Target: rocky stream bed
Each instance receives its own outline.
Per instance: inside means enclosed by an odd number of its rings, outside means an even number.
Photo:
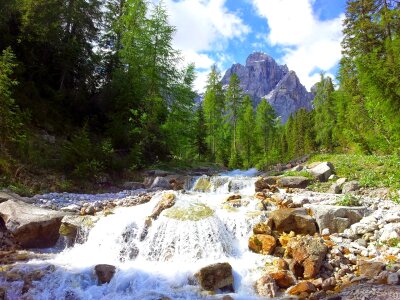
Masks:
[[[149,299],[284,299],[400,299],[400,206],[392,201],[366,195],[359,196],[359,185],[337,177],[332,182],[331,193],[316,193],[305,189],[311,180],[305,177],[257,176],[256,170],[245,173],[238,172],[212,176],[180,176],[168,174],[146,178],[143,183],[129,183],[129,189],[116,193],[94,195],[55,193],[25,198],[5,192],[0,192],[0,299]],[[332,164],[322,163],[306,169],[316,180],[325,181],[334,178]],[[343,195],[344,191],[353,206],[343,206]]]

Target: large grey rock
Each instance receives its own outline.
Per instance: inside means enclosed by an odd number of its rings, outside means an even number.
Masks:
[[[321,234],[323,229],[328,228],[330,233],[342,233],[345,229],[349,228],[353,224],[359,222],[364,216],[367,212],[367,209],[364,207],[354,207],[327,205],[310,205],[309,207],[313,216],[317,223]]]
[[[333,165],[329,162],[323,162],[319,164],[310,169],[310,174],[311,174],[317,179],[322,182],[326,182],[333,173],[334,175],[334,169]]]
[[[255,52],[247,58],[245,66],[238,64],[234,64],[231,68],[227,70],[222,80],[223,85],[229,84],[230,77],[234,74],[238,75],[240,81],[240,85],[244,92],[252,97],[254,106],[260,102],[262,98],[266,98],[275,110],[278,116],[280,116],[283,123],[287,120],[289,116],[301,108],[312,109],[313,94],[308,92],[300,82],[295,72],[289,70],[286,65],[282,66],[278,65],[274,59],[266,54],[258,52]]]
[[[278,186],[282,187],[295,188],[306,188],[310,182],[311,181],[307,178],[302,176],[285,176],[287,177],[283,177],[278,180]]]
[[[67,214],[63,212],[59,212],[47,209],[39,208],[21,201],[9,200],[0,204],[0,216],[3,220],[6,227],[11,232],[23,248],[44,248],[54,246],[59,237],[59,230],[61,223],[61,219]]]
[[[272,229],[280,232],[284,232],[289,233],[291,230],[298,234],[313,234],[317,232],[317,227],[315,221],[312,217],[308,215],[306,208],[282,208],[271,212],[268,222],[270,222]]]

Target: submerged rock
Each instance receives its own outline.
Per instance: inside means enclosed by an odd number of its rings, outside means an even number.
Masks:
[[[66,214],[66,213],[40,208],[24,202],[12,200],[9,200],[0,204],[0,216],[4,221],[4,223],[7,228],[14,236],[23,248],[42,248],[51,247],[55,245],[59,237],[59,229],[61,224],[61,220]]]
[[[104,264],[98,264],[100,265],[96,265],[94,269],[96,275],[98,279],[98,283],[101,285],[102,284],[109,283],[113,277],[116,271],[116,267],[112,265]]]
[[[201,269],[195,275],[201,287],[205,290],[210,291],[214,291],[218,289],[222,289],[226,288],[229,289],[233,289],[234,280],[231,265],[228,263],[217,263],[205,267]]]

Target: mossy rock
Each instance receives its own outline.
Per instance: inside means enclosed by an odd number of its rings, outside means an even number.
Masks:
[[[207,206],[203,204],[192,204],[188,207],[174,207],[169,209],[165,211],[165,216],[169,218],[178,220],[183,221],[198,221],[209,217],[213,215],[214,211],[210,208]]]
[[[62,223],[59,229],[59,231],[60,235],[65,236],[75,236],[77,232],[77,228],[68,224]]]
[[[198,179],[194,187],[194,189],[195,191],[206,192],[210,191],[211,187],[211,183],[209,178],[207,177],[202,177]]]

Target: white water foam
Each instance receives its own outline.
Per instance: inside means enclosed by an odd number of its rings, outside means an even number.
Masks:
[[[174,207],[163,212],[148,230],[146,237],[141,241],[141,235],[144,229],[145,221],[162,197],[163,192],[157,193],[148,203],[133,207],[123,207],[115,209],[114,214],[100,219],[89,233],[86,242],[65,250],[48,261],[32,261],[27,265],[53,264],[57,269],[34,284],[25,296],[30,296],[34,299],[131,299],[143,299],[154,300],[166,297],[173,299],[217,299],[221,296],[202,292],[194,280],[193,275],[201,268],[210,264],[220,262],[228,262],[233,266],[235,285],[235,293],[231,295],[236,299],[258,299],[254,292],[253,285],[269,257],[252,253],[248,249],[247,242],[254,224],[266,218],[263,214],[255,210],[255,200],[248,195],[254,194],[254,177],[208,177],[212,191],[204,193],[191,191],[185,192],[176,192],[176,203]],[[93,271],[95,264],[110,264],[116,266],[117,271],[109,284],[99,285]],[[228,194],[234,192],[244,195],[243,199],[250,202],[249,206],[230,209],[223,208],[223,203]],[[182,217],[179,213],[192,210],[197,213],[204,208],[206,213],[195,220],[190,214]],[[19,289],[15,286],[8,295],[10,299],[20,299],[21,295],[11,292]],[[177,216],[167,214],[174,209],[178,212]]]

